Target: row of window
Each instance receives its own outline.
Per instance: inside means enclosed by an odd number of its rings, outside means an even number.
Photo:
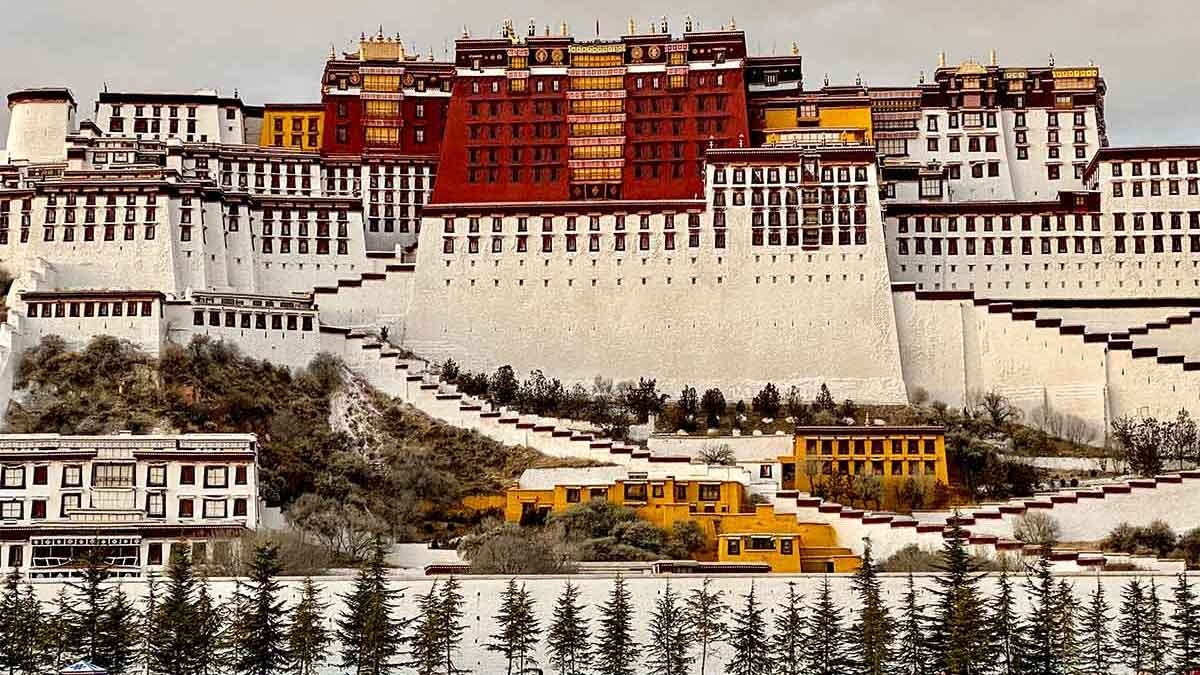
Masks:
[[[216,327],[265,330],[268,326],[268,317],[270,317],[270,330],[282,330],[311,332],[314,328],[314,317],[309,314],[301,315],[272,313],[274,314],[194,309],[193,314],[193,326],[200,326],[206,325]]]
[[[1104,254],[1103,236],[1060,236],[1056,237],[1020,237],[1020,255],[1033,255],[1035,239],[1040,241],[1040,253],[1044,255],[1073,253],[1082,254],[1090,253],[1096,255]],[[1113,252],[1121,254],[1130,252],[1129,240],[1132,240],[1132,252],[1136,254],[1153,253],[1181,253],[1185,251],[1184,235],[1122,236],[1113,237]],[[917,237],[912,239],[904,238],[896,239],[896,250],[898,255],[943,255],[960,255],[959,238],[931,238]],[[963,255],[1013,255],[1015,237],[1001,237],[998,251],[995,238],[964,238]],[[1187,251],[1200,253],[1200,235],[1188,235]],[[983,243],[982,248],[978,244],[979,240]],[[1147,238],[1151,242],[1147,248]]]
[[[997,128],[997,113],[993,111],[981,112],[958,112],[952,111],[947,114],[947,125],[949,129],[965,128]],[[1060,111],[1046,111],[1046,125],[1050,128],[1058,128],[1060,124]],[[1086,112],[1081,110],[1072,111],[1072,120],[1075,127],[1086,127]],[[939,115],[928,115],[926,119],[926,132],[939,132]],[[1014,114],[1014,127],[1023,128],[1027,126],[1027,112],[1019,111]]]
[[[1144,168],[1151,176],[1162,175],[1162,161],[1149,161],[1144,163],[1140,161],[1129,162],[1129,176],[1142,176]],[[1117,161],[1109,162],[1111,177],[1122,177],[1125,173],[1125,163]],[[1181,162],[1177,160],[1169,160],[1165,162],[1168,175],[1179,175]],[[1189,158],[1186,162],[1186,174],[1198,174],[1198,160]]]
[[[764,535],[747,537],[746,550],[763,551],[775,551],[775,537]],[[781,536],[779,540],[779,555],[794,555],[794,539],[789,536]],[[740,556],[742,549],[742,538],[726,538],[726,544],[727,554],[731,556]]]
[[[1146,185],[1149,184],[1149,196],[1161,196],[1163,181],[1155,180],[1148,181],[1136,181],[1130,182],[1130,197],[1141,197],[1146,196]],[[1112,197],[1122,197],[1126,196],[1125,182],[1115,180],[1112,184]],[[1187,179],[1187,194],[1194,196],[1200,194],[1200,179]],[[1180,180],[1167,180],[1167,195],[1181,195]]]
[[[847,455],[852,453],[856,455],[872,454],[884,454],[888,452],[895,455],[935,454],[937,446],[935,439],[823,439],[805,438],[805,455],[812,455]]]
[[[32,302],[28,304],[30,318],[77,318],[137,316],[148,317],[153,316],[153,301],[83,301],[81,302]]]
[[[1018,216],[978,216],[974,215],[941,217],[942,216],[896,216],[896,231],[903,235],[911,230],[919,233],[925,232],[927,225],[930,232],[941,232],[944,224],[946,232],[958,232],[961,219],[964,232],[974,232],[978,229],[987,232],[996,230],[998,225],[999,231],[1012,231],[1015,223],[1019,225],[1021,231],[1032,231],[1035,218],[1039,221],[1041,231],[1047,232],[1053,230],[1066,231],[1069,217],[1076,231],[1084,231],[1085,222],[1089,222],[1093,231],[1100,231],[1100,214],[1043,214],[1039,216],[1031,214],[1025,214]]]
[[[265,254],[289,254],[293,252],[292,238],[285,238],[275,239],[263,236],[261,246],[261,252]],[[327,255],[331,253],[330,239],[316,239],[315,254],[320,255]],[[309,239],[297,239],[295,253],[304,255],[312,252]],[[335,249],[337,255],[348,255],[348,239],[337,239]]]
[[[836,183],[865,183],[868,179],[868,171],[866,165],[833,167],[829,166],[819,167],[816,159],[804,159],[801,167],[790,166],[781,168],[777,167],[764,168],[756,167],[751,168],[749,173],[750,185],[778,184],[782,182],[792,184],[802,182],[809,182]],[[713,184],[718,185],[731,184],[735,186],[747,185],[747,172],[745,168],[734,168],[731,172],[724,167],[717,167],[714,171]]]
[[[44,213],[44,223],[49,224],[56,224],[59,220],[59,210],[52,206],[48,206]],[[157,222],[157,206],[146,206],[143,211],[143,218],[144,222],[152,223]],[[77,209],[71,208],[62,209],[62,223],[71,224],[77,221]],[[97,223],[97,209],[93,207],[84,207],[83,223]],[[116,207],[105,207],[104,212],[104,222],[111,223],[118,221],[118,211]],[[137,222],[137,207],[125,207],[122,214],[124,222]],[[7,220],[7,215],[0,215],[0,226],[4,225]]]
[[[836,188],[831,187],[794,189],[771,189],[753,188],[750,192],[752,206],[778,206],[782,203],[790,206],[800,204],[810,205],[857,204],[866,204],[868,200],[866,188],[861,186],[853,188],[843,187]],[[719,207],[727,206],[726,192],[732,193],[732,206],[742,206],[746,204],[746,191],[742,189],[726,190],[718,188],[713,192],[713,205]]]
[[[48,519],[47,499],[36,498],[27,500],[0,500],[0,520],[20,520],[24,518],[25,501],[29,502],[29,519],[34,520]],[[218,498],[202,498],[202,517],[206,519],[222,519],[230,517],[229,500]],[[150,492],[146,494],[145,505],[146,516],[150,518],[166,518],[166,495],[162,492]],[[82,493],[63,493],[60,498],[60,518],[67,519],[72,512],[82,510]],[[181,519],[195,518],[195,498],[179,498],[177,505],[177,517]],[[247,513],[248,498],[239,497],[232,499],[232,517],[245,517]]]
[[[629,241],[626,233],[617,233],[612,235],[612,250],[619,252],[629,250]],[[579,250],[581,235],[567,234],[563,236],[563,244],[567,252],[575,252]],[[542,234],[540,241],[540,250],[544,253],[552,253],[555,249],[555,234]],[[652,250],[651,234],[647,232],[638,233],[637,242],[637,250],[644,251]],[[601,234],[588,234],[587,239],[587,250],[594,253],[602,250]],[[478,254],[480,249],[480,236],[467,236],[465,251],[470,254]],[[519,253],[529,252],[529,235],[518,235],[515,240],[515,251]],[[667,231],[663,235],[663,249],[668,250],[676,250],[676,232]],[[688,235],[688,248],[697,248],[701,246],[701,234],[699,230],[689,230]],[[714,248],[726,248],[726,232],[722,229],[717,229],[713,235]],[[456,237],[443,237],[443,254],[456,253]],[[504,249],[504,237],[492,236],[490,248],[492,253],[502,253]]]
[[[114,463],[94,462],[90,464],[91,474],[90,488],[124,488],[136,486],[136,465],[132,463]],[[33,486],[45,486],[49,484],[49,464],[35,464],[29,473],[28,467],[22,464],[7,464],[0,467],[0,489],[22,489],[26,487],[26,477],[28,472]],[[204,465],[203,470],[203,484],[205,488],[224,488],[229,486],[229,465]],[[66,464],[61,467],[61,488],[83,488],[84,464]],[[145,467],[145,486],[150,487],[167,487],[167,464],[150,464]],[[196,485],[196,465],[186,464],[178,466],[178,484],[183,485]],[[238,485],[248,485],[248,468],[244,465],[234,465],[233,484]]]
[[[76,239],[74,226],[64,225],[61,229],[61,242],[74,242]],[[116,225],[103,225],[102,241],[116,241]],[[123,225],[122,241],[135,241],[136,225]],[[43,227],[42,241],[47,242],[55,241],[58,237],[56,227]],[[156,226],[152,224],[146,224],[143,230],[143,239],[148,241],[156,239]],[[95,226],[85,225],[83,229],[83,241],[88,242],[96,240]],[[0,224],[0,245],[7,245],[9,241],[9,230],[4,224]],[[19,231],[19,243],[28,243],[30,236],[30,227],[22,227]],[[190,233],[190,228],[183,228]]]
[[[467,233],[479,233],[482,218],[475,216],[466,218]],[[449,234],[455,234],[459,219],[452,217],[443,218],[443,232]],[[579,217],[572,215],[562,218],[567,232],[575,231],[580,224]],[[555,217],[544,215],[541,219],[541,232],[554,232]],[[662,217],[663,230],[670,230],[676,225],[676,213],[665,213]],[[641,230],[651,230],[652,217],[648,214],[639,214],[637,227]],[[516,217],[516,232],[529,232],[530,218],[525,216]],[[612,217],[613,228],[618,231],[626,229],[626,214],[618,214]],[[601,229],[601,216],[587,216],[588,231],[597,232]],[[502,217],[494,216],[491,220],[491,233],[501,233],[505,230]],[[700,228],[700,213],[687,213],[687,224],[689,228]]]

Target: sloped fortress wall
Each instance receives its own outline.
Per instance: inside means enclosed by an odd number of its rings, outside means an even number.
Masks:
[[[813,176],[814,195],[826,188],[851,200],[842,208],[829,205],[830,224],[821,227],[814,207],[812,227],[801,227],[798,208],[786,208],[788,191],[799,194],[798,153],[711,151],[706,202],[632,204],[624,214],[573,204],[571,212],[541,205],[513,209],[510,205],[431,208],[437,215],[425,217],[405,345],[432,361],[452,357],[467,369],[488,370],[510,363],[520,374],[538,368],[565,381],[590,381],[597,374],[617,380],[656,377],[667,392],[684,386],[717,386],[730,398],[750,398],[767,380],[815,391],[822,381],[836,397],[887,403],[905,400],[898,342],[884,247],[874,167],[868,155],[824,150],[820,159],[832,172]],[[787,211],[797,212],[796,221],[787,221]]]

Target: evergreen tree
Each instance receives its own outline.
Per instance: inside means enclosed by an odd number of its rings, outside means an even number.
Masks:
[[[1055,653],[1060,663],[1062,672],[1068,675],[1080,675],[1083,666],[1081,655],[1080,632],[1080,604],[1072,585],[1065,580],[1061,580],[1058,585],[1056,604],[1058,632]]]
[[[224,663],[221,658],[222,636],[225,624],[225,618],[221,609],[212,597],[206,578],[199,579],[194,612],[196,620],[192,642],[193,675],[214,675],[224,672]]]
[[[1081,623],[1081,665],[1080,672],[1089,675],[1109,675],[1113,645],[1111,640],[1109,626],[1112,619],[1109,605],[1105,599],[1102,586],[1097,579],[1096,589],[1091,593]]]
[[[102,619],[101,639],[98,646],[96,664],[105,667],[110,675],[124,675],[140,670],[140,646],[142,639],[139,628],[140,618],[133,602],[119,586],[109,595],[108,604]]]
[[[77,580],[68,581],[67,586],[74,594],[74,601],[67,606],[66,621],[67,635],[78,656],[102,667],[107,667],[100,654],[103,637],[105,613],[109,603],[109,590],[103,583],[107,576],[102,551],[93,547],[85,553],[82,560],[84,564],[81,577]]]
[[[990,664],[990,642],[983,615],[979,610],[984,604],[978,585],[981,574],[967,551],[966,543],[967,533],[959,526],[957,513],[947,531],[933,591],[936,599],[931,622],[930,641],[934,669],[950,675],[974,675],[986,671]]]
[[[7,675],[34,675],[44,663],[40,638],[43,633],[43,616],[40,603],[34,595],[32,587],[27,584],[23,591],[20,586],[20,571],[15,569],[5,578],[3,594],[0,598],[0,669]]]
[[[804,635],[806,627],[802,604],[803,597],[795,591],[795,583],[789,581],[786,595],[774,620],[774,629],[771,639],[771,654],[775,675],[800,675],[803,671],[805,657],[804,644]]]
[[[748,593],[744,598],[745,602],[741,608],[733,613],[731,626],[728,632],[727,641],[733,653],[725,668],[726,675],[769,675],[772,668],[770,648],[762,606],[757,602],[753,580]]]
[[[415,671],[417,675],[437,675],[442,667],[440,611],[437,580],[434,580],[427,594],[418,594],[415,599],[419,614],[412,634],[406,638],[409,648],[409,660],[404,664]]]
[[[699,655],[700,665],[699,675],[707,675],[706,670],[709,654],[724,637],[727,631],[724,619],[727,609],[723,600],[723,591],[710,589],[711,579],[705,578],[700,587],[691,591],[686,602],[686,614],[695,634],[696,641],[700,651]]]
[[[1060,631],[1057,589],[1051,571],[1050,561],[1044,551],[1037,561],[1034,575],[1027,579],[1026,586],[1030,607],[1022,642],[1023,646],[1021,653],[1022,671],[1031,675],[1062,675],[1062,665],[1055,650]]]
[[[237,647],[237,657],[233,664],[235,672],[246,675],[274,675],[285,670],[289,662],[285,621],[284,603],[281,598],[282,586],[277,577],[282,570],[277,547],[271,543],[256,547],[250,569],[249,580],[244,602],[240,602],[241,611],[235,626],[235,640]]]
[[[1170,642],[1166,632],[1166,624],[1156,583],[1151,582],[1147,596],[1146,607],[1146,670],[1152,675],[1167,675],[1170,650]]]
[[[842,610],[833,602],[829,578],[824,577],[814,604],[810,606],[806,626],[807,643],[805,653],[805,672],[814,675],[841,675],[852,672],[856,665],[850,652],[849,633],[842,623]]]
[[[901,605],[902,615],[898,623],[897,642],[899,646],[895,660],[896,672],[902,675],[933,675],[932,654],[927,632],[928,619],[925,606],[920,602],[920,597],[911,571],[908,576],[906,591],[902,598]]]
[[[1019,653],[1022,628],[1020,617],[1016,612],[1011,582],[1006,571],[1002,571],[997,581],[997,591],[989,606],[988,620],[992,637],[992,648],[994,656],[994,668],[996,675],[1016,675],[1019,671]]]
[[[503,654],[506,660],[508,675],[524,673],[526,669],[537,665],[534,654],[540,630],[534,609],[532,598],[523,584],[518,588],[515,579],[510,579],[501,596],[501,604],[495,619],[497,631],[486,646],[487,650]]]
[[[139,648],[140,655],[145,665],[146,673],[154,673],[152,655],[154,645],[159,643],[159,581],[157,572],[153,572],[147,575],[146,588],[146,593],[142,600],[141,621],[141,636]]]
[[[455,675],[466,671],[457,667],[455,662],[465,630],[463,619],[463,599],[460,583],[453,575],[443,584],[441,595],[438,600],[438,620],[440,624],[440,649],[443,664],[442,675]]]
[[[52,604],[53,611],[44,615],[40,634],[38,635],[39,649],[42,655],[42,667],[52,672],[58,672],[75,661],[81,656],[74,642],[74,632],[72,603],[66,586],[60,586]]]
[[[1123,588],[1120,620],[1116,635],[1116,648],[1122,662],[1136,674],[1144,673],[1148,662],[1148,648],[1146,639],[1147,621],[1147,603],[1144,588],[1139,579],[1133,579]]]
[[[854,575],[853,586],[860,605],[858,619],[852,631],[856,639],[858,651],[853,657],[860,667],[861,675],[885,675],[891,672],[895,624],[883,599],[878,574],[878,569],[872,557],[870,538],[865,540],[860,568]]]
[[[1171,650],[1173,669],[1176,673],[1187,674],[1200,669],[1200,604],[1186,574],[1186,572],[1178,576],[1174,592],[1174,607],[1170,619],[1170,624],[1173,634]]]
[[[595,663],[599,670],[600,675],[635,675],[635,669],[639,662],[640,648],[633,635],[633,611],[630,592],[627,588],[624,579],[618,574],[608,600],[600,606],[600,630],[594,650]]]
[[[650,640],[646,647],[648,672],[657,675],[688,675],[694,658],[691,654],[695,644],[695,638],[683,604],[680,597],[672,590],[668,579],[663,593],[659,597],[651,616],[649,627]]]
[[[381,539],[376,539],[371,548],[370,557],[361,565],[353,589],[342,597],[344,606],[338,620],[337,635],[341,648],[341,668],[357,675],[387,675],[393,671],[401,640],[401,627],[393,618],[395,591],[389,588],[384,567],[385,548]]]
[[[583,675],[590,663],[588,623],[579,600],[579,589],[568,580],[556,603],[551,624],[547,633],[547,649],[551,668],[560,675]]]
[[[222,605],[222,610],[226,620],[221,632],[221,644],[222,656],[227,663],[240,663],[244,657],[245,651],[244,647],[246,641],[242,639],[241,632],[244,627],[246,614],[251,601],[241,578],[234,578],[234,590]]]
[[[194,645],[199,619],[196,609],[197,582],[189,552],[182,546],[172,546],[167,571],[167,581],[161,598],[157,599],[153,612],[153,626],[148,635],[147,661],[150,671],[172,675],[191,675],[195,674]]]
[[[331,637],[325,618],[329,605],[321,599],[320,592],[313,583],[311,576],[303,579],[300,601],[293,607],[287,637],[288,648],[296,675],[315,675],[317,671],[326,661],[326,653],[329,648]]]

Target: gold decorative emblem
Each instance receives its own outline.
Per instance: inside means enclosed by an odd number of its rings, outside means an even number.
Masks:
[[[355,72],[350,75],[350,80],[351,84],[357,85],[360,81],[360,77],[359,73]]]
[[[546,49],[541,48],[536,51],[535,56],[535,60],[539,63],[545,63],[548,57],[548,53]]]
[[[413,86],[415,82],[414,76],[410,73],[406,73],[403,77],[403,82],[404,86],[409,87]]]
[[[555,49],[551,54],[551,59],[552,63],[557,64],[563,63],[564,57],[564,52],[560,49]]]
[[[328,75],[327,80],[329,83],[333,83],[337,81],[337,74],[331,71]]]
[[[643,49],[639,46],[633,46],[630,53],[632,59],[635,61],[641,61],[643,57]]]
[[[658,45],[653,45],[648,48],[648,55],[650,59],[658,59],[661,55],[661,49]]]

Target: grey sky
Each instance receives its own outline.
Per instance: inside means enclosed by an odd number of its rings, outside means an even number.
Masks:
[[[939,50],[946,50],[950,64],[972,56],[983,62],[994,46],[1003,65],[1043,65],[1052,51],[1058,65],[1084,65],[1094,58],[1109,86],[1105,107],[1112,144],[1200,143],[1200,81],[1193,58],[1200,3],[1193,0],[1089,1],[973,0],[734,0],[668,0],[660,4],[623,0],[584,3],[540,0],[394,0],[382,3],[363,0],[103,0],[0,0],[0,92],[40,85],[68,85],[80,102],[80,117],[92,117],[92,100],[106,81],[111,90],[192,90],[211,87],[230,95],[236,87],[245,102],[319,101],[319,77],[330,43],[349,50],[360,32],[384,28],[424,54],[432,47],[440,59],[466,23],[474,35],[493,35],[506,16],[523,28],[531,16],[541,26],[567,20],[577,37],[592,38],[598,18],[602,36],[620,35],[632,14],[642,30],[651,16],[668,15],[672,32],[680,32],[683,15],[690,13],[702,28],[719,27],[733,15],[746,34],[753,54],[787,54],[793,41],[800,45],[808,86],[819,86],[827,71],[833,82],[851,83],[859,72],[869,85],[915,83],[919,70],[933,71]],[[0,105],[0,129],[7,129],[8,112]]]

